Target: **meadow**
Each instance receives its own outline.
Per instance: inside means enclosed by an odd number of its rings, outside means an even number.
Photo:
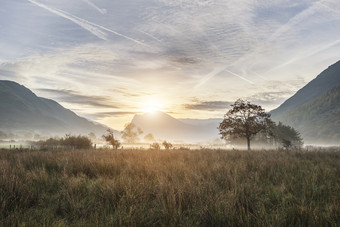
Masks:
[[[155,226],[336,226],[340,224],[340,150],[330,150],[296,151],[260,150],[250,152],[237,150],[124,150],[29,151],[21,150],[4,150],[0,151],[0,226]]]

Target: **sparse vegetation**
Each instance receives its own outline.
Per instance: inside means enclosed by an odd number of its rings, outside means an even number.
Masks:
[[[102,136],[108,144],[112,146],[112,148],[117,150],[120,146],[121,144],[119,140],[115,139],[113,130],[109,129],[107,129],[107,134],[106,134]]]
[[[175,150],[168,152],[157,150],[120,150],[113,152],[109,150],[63,151],[37,151],[27,152],[0,150],[0,226],[152,226],[277,226],[336,226],[340,221],[340,151],[290,151],[286,152],[272,151],[254,151],[250,153],[243,151],[204,150],[187,151],[183,150]]]
[[[153,150],[159,150],[160,148],[160,144],[156,142],[155,142],[151,144],[150,145],[150,149]]]

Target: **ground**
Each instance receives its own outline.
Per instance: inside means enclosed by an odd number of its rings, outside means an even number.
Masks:
[[[251,152],[236,150],[117,150],[41,151],[28,151],[0,150],[0,226],[34,226],[38,225],[55,226],[73,225],[78,226],[162,226],[166,225],[177,226],[289,226],[293,225],[306,226],[337,226],[340,222],[340,152],[337,148],[311,151],[255,151]]]

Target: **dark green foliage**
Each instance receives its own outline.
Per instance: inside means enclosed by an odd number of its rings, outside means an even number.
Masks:
[[[325,70],[313,80],[301,89],[293,96],[286,101],[278,108],[272,111],[271,110],[272,117],[276,122],[280,121],[297,129],[303,137],[306,143],[319,144],[339,144],[340,138],[340,60]]]
[[[305,138],[310,142],[321,142],[336,143],[340,141],[340,85],[333,88],[325,93],[321,96],[291,111],[284,115],[281,119],[285,124],[292,125],[302,132]]]
[[[242,151],[200,150],[191,151],[179,150],[168,152],[157,150],[144,151],[138,150],[112,152],[108,150],[63,152],[35,152],[0,151],[0,226],[213,226],[336,226],[340,221],[340,179],[340,150],[296,152],[255,151],[251,153]]]
[[[276,142],[277,143],[281,144],[285,149],[294,148],[301,148],[303,144],[303,141],[299,133],[292,127],[285,125],[283,125],[280,121],[279,124],[275,126],[273,131],[274,135],[274,139]]]

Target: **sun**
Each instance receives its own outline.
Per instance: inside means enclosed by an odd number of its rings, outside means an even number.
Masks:
[[[145,113],[153,113],[161,110],[162,108],[162,104],[156,99],[152,99],[148,100],[142,104],[143,108],[142,106],[142,111]]]

